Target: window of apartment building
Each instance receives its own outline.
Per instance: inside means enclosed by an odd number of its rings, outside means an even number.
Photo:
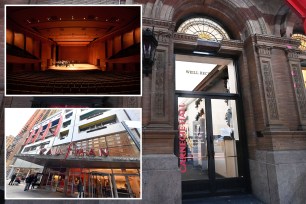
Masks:
[[[45,148],[50,142],[51,141],[49,141],[39,144],[40,148],[41,149]]]
[[[41,140],[43,135],[45,132],[48,126],[48,124],[44,125],[42,130],[39,134],[38,138],[35,140],[37,141]]]
[[[27,147],[25,148],[24,148],[23,152],[27,152],[31,150],[29,149],[32,147]]]
[[[98,151],[100,148],[105,149],[107,148],[109,152],[109,156],[120,156],[135,157],[139,156],[139,151],[136,146],[135,144],[127,132],[122,132],[120,133],[98,137],[87,140],[79,141],[76,144],[77,148],[82,148],[80,149],[87,150],[94,149],[94,151]]]
[[[73,112],[71,112],[65,115],[65,119],[66,119],[70,118],[73,114]]]
[[[67,121],[63,123],[63,128],[64,128],[68,127],[71,123],[71,120]]]
[[[45,139],[50,137],[55,136],[53,134],[56,128],[56,127],[56,126],[49,129],[47,134],[45,138]]]
[[[107,126],[111,125],[116,123],[117,121],[116,115],[113,115],[111,116],[97,120],[97,121],[82,125],[79,128],[79,132],[85,132],[83,131],[90,132],[96,131],[98,130],[107,128]]]
[[[104,114],[102,113],[106,112],[106,110],[95,110],[91,111],[80,116],[80,119],[81,121],[87,119],[87,120],[98,116]]]
[[[59,136],[60,140],[61,140],[65,139],[68,135],[69,134],[69,130],[65,131],[64,131],[60,133],[60,138]]]
[[[53,122],[52,120],[51,128],[57,125],[58,125],[59,119],[59,118],[55,120]]]

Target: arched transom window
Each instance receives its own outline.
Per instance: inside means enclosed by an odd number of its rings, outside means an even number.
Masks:
[[[299,47],[299,49],[306,51],[306,36],[301,34],[293,34],[291,37],[294,39],[299,40],[301,43]]]
[[[230,39],[228,34],[226,32],[220,25],[213,21],[209,19],[205,18],[191,18],[182,23],[179,27],[177,31],[177,32],[196,35],[201,39],[212,41],[221,41],[224,39]]]

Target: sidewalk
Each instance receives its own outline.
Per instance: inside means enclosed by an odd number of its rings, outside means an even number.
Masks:
[[[186,200],[183,200],[182,204],[263,204],[263,202],[262,202],[257,199],[252,195],[248,194],[243,194],[245,195],[234,195],[228,196],[210,197],[202,198]]]
[[[6,184],[6,192],[5,190],[6,195],[6,199],[17,199],[28,198],[26,199],[33,198],[66,198],[63,193],[57,192],[53,192],[49,190],[41,189],[31,189],[27,191],[24,191],[25,185],[25,183],[20,183],[17,187],[16,185],[12,186],[13,185],[8,185],[9,180],[7,180],[5,186]]]

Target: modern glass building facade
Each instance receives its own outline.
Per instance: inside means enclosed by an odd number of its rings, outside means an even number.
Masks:
[[[23,160],[42,166],[42,171],[32,170],[30,165],[15,164],[20,169],[25,168],[30,169],[29,174],[34,172],[39,173],[40,181],[39,187],[55,192],[58,191],[63,193],[68,197],[77,197],[77,185],[80,179],[84,185],[84,197],[89,198],[141,198],[141,173],[140,168],[141,126],[140,121],[141,113],[140,109],[59,109],[54,114],[38,123],[31,129],[22,149],[15,157],[19,158],[18,163]]]

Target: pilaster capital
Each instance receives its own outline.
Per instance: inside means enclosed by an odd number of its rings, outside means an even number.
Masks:
[[[257,52],[260,58],[261,57],[269,57],[270,59],[271,55],[272,47],[270,46],[262,45],[258,45],[257,43],[256,48]]]
[[[292,49],[286,48],[288,49],[285,49],[287,56],[289,60],[295,59],[299,59],[300,51],[301,50]]]

